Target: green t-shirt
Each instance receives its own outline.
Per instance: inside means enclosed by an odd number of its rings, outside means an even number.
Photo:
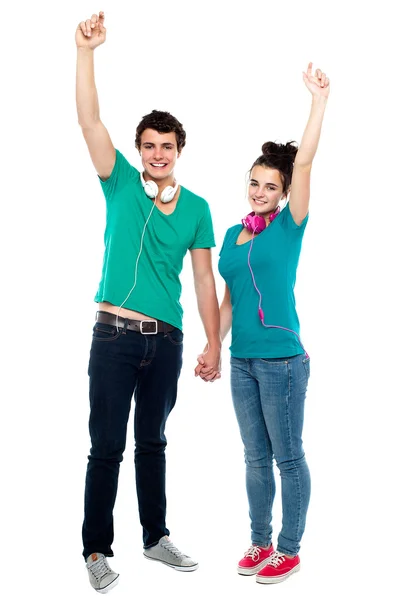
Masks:
[[[145,231],[142,251],[138,265],[136,286],[123,306],[168,323],[182,330],[183,309],[180,303],[181,285],[179,277],[183,264],[183,259],[188,249],[209,248],[215,246],[212,222],[208,202],[181,186],[180,193],[174,212],[168,216],[164,214],[155,206]],[[105,248],[101,281],[95,297],[96,302],[106,301],[119,307],[125,300],[134,284],[136,261],[140,248],[141,238],[145,223],[153,206],[153,201],[146,196],[141,183],[139,171],[132,166],[118,150],[116,150],[116,162],[110,177],[105,181],[100,180],[106,201],[106,227],[104,237]]]
[[[302,354],[303,350],[295,334],[284,330],[264,327],[261,322],[258,313],[259,296],[256,291],[248,264],[248,257],[251,241],[237,246],[236,241],[244,226],[236,224],[227,231],[220,254],[219,267],[220,273],[225,280],[230,292],[232,308],[232,331],[231,356],[238,358],[279,358]],[[254,238],[250,261],[257,286],[262,295],[262,306],[265,324],[288,328],[299,335],[300,327],[295,305],[294,289],[296,280],[296,274],[304,232],[308,221],[308,214],[299,227],[293,220],[288,204],[264,231]]]

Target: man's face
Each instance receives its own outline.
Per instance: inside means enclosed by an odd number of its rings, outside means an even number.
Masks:
[[[161,180],[170,176],[173,172],[177,159],[180,155],[177,148],[176,132],[166,133],[160,133],[152,129],[145,129],[141,137],[141,142],[140,151],[142,162],[144,169],[153,180]]]

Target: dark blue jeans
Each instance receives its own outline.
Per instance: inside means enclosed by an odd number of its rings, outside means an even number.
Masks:
[[[144,548],[155,545],[162,536],[170,534],[165,524],[166,511],[165,480],[165,454],[166,440],[164,432],[167,418],[176,403],[177,385],[182,365],[183,333],[177,328],[170,332],[147,335],[105,324],[95,323],[89,364],[90,390],[90,413],[89,426],[91,446],[87,469],[85,493],[85,512],[82,533],[85,559],[93,552],[99,552],[109,556],[114,556],[111,547],[114,535],[113,524],[113,512],[117,491],[119,470],[126,444],[127,426],[133,393],[135,401],[134,423],[136,484],[140,519],[143,529]]]

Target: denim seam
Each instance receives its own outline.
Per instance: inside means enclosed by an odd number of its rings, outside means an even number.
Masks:
[[[180,342],[176,342],[170,335],[170,333],[165,333],[167,334],[163,337],[166,337],[170,343],[175,346],[179,346],[178,347],[183,345],[183,338]]]
[[[291,460],[293,460],[295,465],[296,476],[296,480],[297,492],[299,501],[297,517],[296,526],[296,540],[298,540],[299,536],[300,517],[302,504],[301,488],[300,484],[300,480],[297,463],[294,459],[292,448],[292,436],[291,425],[289,417],[289,403],[292,396],[292,369],[291,364],[288,364],[288,395],[286,405],[286,416],[288,433],[290,454]]]
[[[115,341],[120,338],[123,332],[120,329],[120,331],[110,337],[104,338],[98,337],[94,335],[94,331],[92,337],[94,341],[99,342],[110,342]],[[97,329],[101,332],[104,333],[111,333],[101,329]],[[96,328],[95,331],[97,331],[97,330]]]
[[[309,380],[310,374],[309,363],[310,365],[310,358],[304,358],[302,362],[305,372],[305,374],[308,380]]]
[[[268,488],[269,495],[268,493],[269,503],[267,508],[268,510],[268,515],[272,515],[272,510],[274,499],[275,493],[273,496],[273,487],[275,492],[275,485],[273,486],[273,476],[274,478],[273,469],[273,452],[270,438],[269,434],[267,430],[267,424],[265,420],[265,425],[269,438],[271,453],[272,453],[271,458],[271,464],[269,472],[268,483]],[[271,521],[268,524],[269,529],[271,529],[271,533],[269,534],[269,538],[267,541],[268,544],[271,543],[272,535],[272,526]]]
[[[231,369],[244,372],[257,382],[257,379],[251,369],[253,365],[253,359],[235,359],[241,362],[238,364],[231,364]],[[268,538],[259,539],[258,537],[253,538],[253,533],[252,524],[253,518],[251,514],[251,509],[249,509],[249,514],[251,522],[251,543],[257,545],[264,547],[268,546],[271,542],[271,534],[268,534]],[[269,502],[267,508],[270,515],[273,505],[273,499],[271,498],[272,492],[272,480],[269,476],[267,483],[268,484]],[[249,467],[251,469],[256,469],[257,467],[250,467],[248,464],[246,455],[245,444],[244,445],[244,453],[246,468],[247,472]],[[271,527],[271,523],[269,520],[268,527],[269,529]],[[259,400],[261,404],[260,390],[259,392]],[[261,469],[265,468],[267,467],[258,467]],[[271,465],[271,469],[273,469],[273,465]],[[267,430],[266,423],[265,426]]]
[[[265,427],[269,438],[271,454],[271,463],[269,471],[269,476],[267,481],[268,487],[268,497],[267,514],[272,516],[272,511],[275,498],[275,485],[273,469],[273,451],[269,433],[267,429],[267,423],[264,417]],[[269,516],[269,521],[267,525],[270,530],[268,537],[264,546],[266,546],[272,543],[272,537],[273,531],[271,518]],[[260,390],[259,389],[260,400],[262,406],[262,399]]]
[[[144,336],[145,346],[144,354],[139,366],[140,369],[150,364],[150,360],[146,359],[148,351],[148,340],[147,336]]]
[[[269,503],[267,509],[268,507],[268,515],[271,515],[272,511],[273,503],[274,500],[273,493],[272,479],[273,475],[273,464],[272,462],[271,469],[271,475],[268,479],[268,485],[269,489],[268,491]],[[272,531],[271,522],[269,522],[267,527],[271,528],[271,533],[269,536],[270,539],[267,540],[268,545],[271,541],[272,535]]]

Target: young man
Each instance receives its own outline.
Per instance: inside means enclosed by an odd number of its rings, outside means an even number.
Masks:
[[[166,508],[165,487],[165,423],[176,401],[177,384],[182,364],[182,309],[179,301],[181,290],[179,276],[187,249],[191,254],[198,305],[208,341],[208,351],[205,356],[204,381],[220,377],[219,312],[211,263],[211,248],[215,245],[209,208],[206,201],[177,184],[174,177],[175,164],[185,144],[185,133],[181,124],[169,113],[154,111],[143,118],[136,131],[136,146],[140,154],[144,171],[141,175],[114,147],[107,131],[100,119],[94,76],[93,50],[105,41],[104,12],[78,24],[76,33],[77,55],[77,107],[79,122],[106,199],[107,219],[102,277],[95,299],[99,304],[89,362],[90,390],[90,422],[91,449],[87,467],[83,532],[83,551],[92,587],[103,594],[117,584],[119,576],[109,567],[106,557],[113,556],[113,511],[117,490],[119,468],[126,442],[126,431],[132,396],[136,399],[134,421],[136,482],[140,519],[143,529],[144,554],[147,558],[160,561],[179,570],[194,571],[199,565],[175,547],[169,539],[165,521]]]

